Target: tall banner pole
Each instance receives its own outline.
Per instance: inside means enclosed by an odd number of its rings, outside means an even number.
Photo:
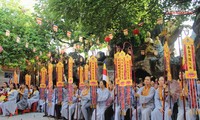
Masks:
[[[125,81],[126,77],[126,73],[125,75],[126,71],[125,62],[125,52],[123,51],[121,51],[119,56],[121,57],[119,58],[120,64],[120,79],[119,83],[120,91],[120,100],[121,114],[123,118],[126,114],[125,109],[125,101],[124,97],[125,99],[125,94],[126,80]]]
[[[170,91],[170,83],[172,80],[171,72],[170,63],[170,50],[169,49],[167,40],[166,39],[164,46],[164,85],[165,83],[165,76],[167,72],[167,75],[168,87]],[[162,103],[163,111],[165,111],[165,97],[166,99],[165,92],[165,87],[163,91],[164,95],[164,96],[162,100],[161,99]],[[171,110],[171,95],[170,98],[170,109],[168,110]],[[165,114],[163,114],[163,120],[165,119]]]
[[[53,86],[53,79],[52,81],[53,77],[52,75],[53,71],[53,66],[50,62],[48,65],[48,100],[52,100]]]
[[[191,103],[191,108],[194,113],[196,109],[197,114],[198,112],[198,107],[197,98],[196,83],[197,75],[196,66],[195,55],[194,40],[191,38],[187,36],[183,39],[183,48],[185,67],[185,79],[188,80],[189,86],[189,92],[190,90],[189,94]]]
[[[45,67],[42,67],[41,71],[40,69],[41,73],[40,71],[41,76],[40,85],[40,99],[44,100],[45,99],[45,95],[46,81],[45,83],[46,79],[47,71]],[[46,102],[46,101],[45,100],[45,102]]]
[[[131,101],[132,103],[131,98],[131,94],[132,80],[132,57],[128,54],[126,54],[125,59],[125,69],[126,67],[125,71],[126,79],[125,77],[126,83],[126,103],[128,106],[130,110],[130,119],[132,119],[132,106],[130,105],[132,105]]]
[[[64,66],[62,62],[61,61],[57,63],[56,67],[57,77],[57,81],[56,85],[58,90],[58,101],[60,101],[61,103],[62,99],[62,91],[63,93],[62,88],[64,85],[63,78],[64,70]]]
[[[96,109],[96,110],[95,111],[95,120],[96,120],[97,116],[97,109],[96,107],[97,103],[97,88],[98,84],[97,79],[97,69],[98,67],[97,62],[97,58],[94,57],[96,56],[92,56],[89,60],[90,75],[90,80],[91,94],[92,105],[91,107],[95,109]]]

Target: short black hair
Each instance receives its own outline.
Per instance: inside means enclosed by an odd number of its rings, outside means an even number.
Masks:
[[[104,80],[99,81],[101,82],[102,81],[104,86],[106,87],[106,81]]]

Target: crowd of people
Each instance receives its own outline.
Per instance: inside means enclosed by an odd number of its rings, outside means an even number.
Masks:
[[[91,98],[92,100],[91,92],[91,88],[87,79],[84,83],[84,88],[80,89],[79,90],[78,83],[74,82],[73,85],[73,95],[72,102],[68,102],[68,85],[66,82],[62,89],[62,101],[59,101],[58,96],[58,90],[56,86],[53,86],[52,99],[48,99],[48,93],[49,95],[48,86],[45,90],[45,99],[40,99],[40,93],[38,87],[31,85],[30,87],[24,84],[17,84],[4,82],[3,86],[0,92],[1,97],[0,102],[0,109],[2,112],[2,116],[6,116],[11,114],[14,115],[16,108],[20,112],[26,109],[30,109],[33,103],[38,102],[38,112],[44,112],[44,116],[67,120],[132,120],[162,120],[164,115],[164,120],[184,120],[184,113],[185,111],[186,120],[195,120],[199,119],[199,113],[195,112],[191,109],[191,105],[188,98],[189,90],[187,84],[187,80],[184,84],[184,88],[181,83],[178,87],[182,88],[182,91],[177,99],[172,99],[168,85],[163,76],[159,77],[157,82],[151,82],[151,76],[146,76],[141,84],[136,84],[133,80],[133,84],[131,88],[131,106],[126,104],[125,105],[125,111],[122,113],[121,106],[119,103],[121,99],[119,99],[120,95],[118,95],[116,86],[114,85],[112,81],[107,82],[103,80],[99,81],[98,87],[96,91],[97,93],[97,103],[96,107],[92,107]],[[199,96],[200,88],[200,84],[197,84],[197,96]],[[200,102],[198,97],[198,103]],[[177,113],[175,112],[177,108]],[[184,100],[185,106],[183,103]],[[126,99],[127,97],[123,98]],[[176,116],[178,117],[171,117]]]

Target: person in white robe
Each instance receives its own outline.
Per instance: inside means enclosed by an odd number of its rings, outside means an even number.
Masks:
[[[16,104],[18,93],[15,89],[16,88],[14,83],[12,84],[10,84],[10,91],[8,93],[8,101],[2,103],[2,108],[3,116],[9,115],[10,114],[14,115],[15,112],[17,108],[17,104]]]
[[[81,94],[77,97],[81,99],[81,104],[80,102],[81,106],[81,107],[79,111],[81,111],[82,114],[84,118],[84,120],[89,120],[88,115],[89,117],[88,113],[88,110],[87,110],[91,105],[90,90],[89,81],[87,80],[83,83],[85,83],[85,87],[84,88],[81,92]]]
[[[28,99],[28,108],[31,109],[32,104],[39,101],[39,97],[40,97],[39,93],[38,88],[37,86],[33,86],[33,90],[30,96],[30,99]]]
[[[78,92],[79,92],[78,88],[77,83],[73,83],[73,94],[72,103],[66,102],[65,101],[62,105],[61,112],[61,116],[65,119],[71,120],[72,118],[72,114],[73,114],[75,110],[75,106],[77,101]]]
[[[139,100],[139,104],[138,108],[139,112],[138,112],[140,119],[141,120],[150,120],[151,116],[151,113],[154,107],[154,97],[155,91],[154,87],[151,87],[151,78],[150,76],[146,76],[144,80],[144,82],[145,86],[140,88],[136,94],[135,93],[135,98],[136,96]],[[134,113],[132,118],[136,118],[135,117]]]
[[[164,77],[160,76],[158,81],[159,85],[158,89],[156,90],[154,98],[155,108],[152,112],[151,115],[151,119],[154,120],[159,120],[163,119],[163,112],[165,116],[164,117],[165,120],[171,120],[172,110],[170,108],[170,104],[171,102],[171,108],[173,108],[173,101],[170,102],[170,97],[168,94],[168,87],[166,87],[166,85],[164,83]],[[164,103],[164,93],[163,95],[164,90],[165,88],[165,107],[163,107]]]
[[[109,91],[106,87],[106,81],[101,80],[99,84],[100,86],[100,87],[97,91],[97,106],[95,110],[93,112],[92,116],[92,120],[105,120],[104,115],[104,113],[107,107],[106,104],[107,101],[110,96],[110,92]]]
[[[18,90],[20,96],[20,100],[17,104],[18,110],[23,110],[27,108],[28,106],[28,100],[27,102],[28,98],[28,90],[24,84],[21,84],[21,88],[22,89]]]

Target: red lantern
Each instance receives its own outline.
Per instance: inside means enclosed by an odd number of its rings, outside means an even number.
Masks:
[[[3,47],[1,45],[0,48],[0,54],[3,50]]]
[[[139,34],[139,30],[138,29],[134,29],[133,32],[134,35],[138,35]]]
[[[58,26],[54,25],[53,24],[53,29],[56,33],[58,30]]]
[[[104,40],[106,41],[104,42],[110,42],[110,40],[111,40],[109,36],[106,36]]]

